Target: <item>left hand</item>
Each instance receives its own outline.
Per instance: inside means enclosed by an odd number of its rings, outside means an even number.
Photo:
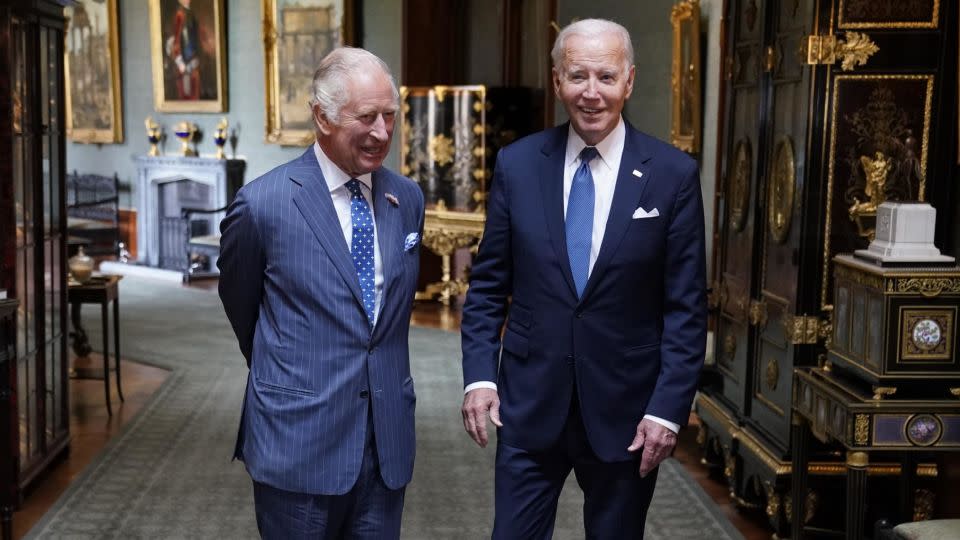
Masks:
[[[637,426],[636,434],[627,451],[634,452],[643,447],[639,470],[639,474],[643,478],[648,474],[670,455],[677,443],[677,435],[665,426],[648,419],[643,419]]]

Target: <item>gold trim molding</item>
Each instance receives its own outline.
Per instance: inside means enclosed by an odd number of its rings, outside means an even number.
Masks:
[[[888,22],[878,21],[848,22],[844,20],[845,5],[850,0],[840,0],[838,11],[838,28],[843,29],[893,29],[926,28],[932,29],[938,27],[940,7],[940,0],[933,0],[933,4],[930,21],[892,21]]]

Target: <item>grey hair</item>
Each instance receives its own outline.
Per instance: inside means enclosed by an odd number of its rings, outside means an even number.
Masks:
[[[335,49],[323,58],[314,75],[311,85],[311,97],[309,104],[311,108],[318,106],[331,122],[338,123],[341,109],[349,100],[347,85],[349,78],[358,71],[372,68],[378,68],[389,78],[395,101],[399,104],[399,94],[395,80],[389,67],[382,59],[364,49],[351,47],[340,47]]]
[[[584,19],[570,24],[562,29],[555,40],[551,53],[553,68],[560,68],[562,64],[566,39],[574,34],[584,37],[595,37],[610,33],[616,33],[621,39],[626,61],[625,72],[634,64],[634,51],[630,35],[626,28],[615,22],[604,19]]]

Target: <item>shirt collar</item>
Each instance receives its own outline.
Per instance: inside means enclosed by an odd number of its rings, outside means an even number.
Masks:
[[[328,188],[331,193],[345,185],[352,177],[336,166],[324,152],[318,142],[314,142],[313,148]],[[368,173],[357,177],[357,180],[363,184],[372,192],[372,174]]]
[[[611,166],[610,160],[615,154],[618,147],[622,150],[626,133],[624,120],[621,115],[615,128],[602,140],[596,146],[600,159],[607,167]],[[579,158],[581,152],[587,145],[576,131],[571,123],[568,130],[568,138],[566,147],[565,166],[568,167],[574,164]]]

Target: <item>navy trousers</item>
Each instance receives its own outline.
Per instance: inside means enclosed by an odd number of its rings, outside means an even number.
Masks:
[[[315,495],[285,491],[254,481],[254,499],[258,530],[263,540],[336,539],[379,540],[396,540],[400,538],[401,520],[405,489],[391,490],[387,488],[382,479],[379,466],[371,416],[368,422],[363,461],[357,482],[350,491],[342,495]]]
[[[658,468],[642,479],[639,475],[639,450],[635,461],[603,463],[594,454],[587,439],[575,393],[563,434],[553,447],[543,451],[532,452],[510,446],[498,439],[495,470],[495,521],[492,539],[497,540],[549,540],[553,534],[559,495],[572,468],[584,494],[584,515],[585,539],[643,539],[647,509],[652,499]],[[631,440],[624,440],[625,448]]]

